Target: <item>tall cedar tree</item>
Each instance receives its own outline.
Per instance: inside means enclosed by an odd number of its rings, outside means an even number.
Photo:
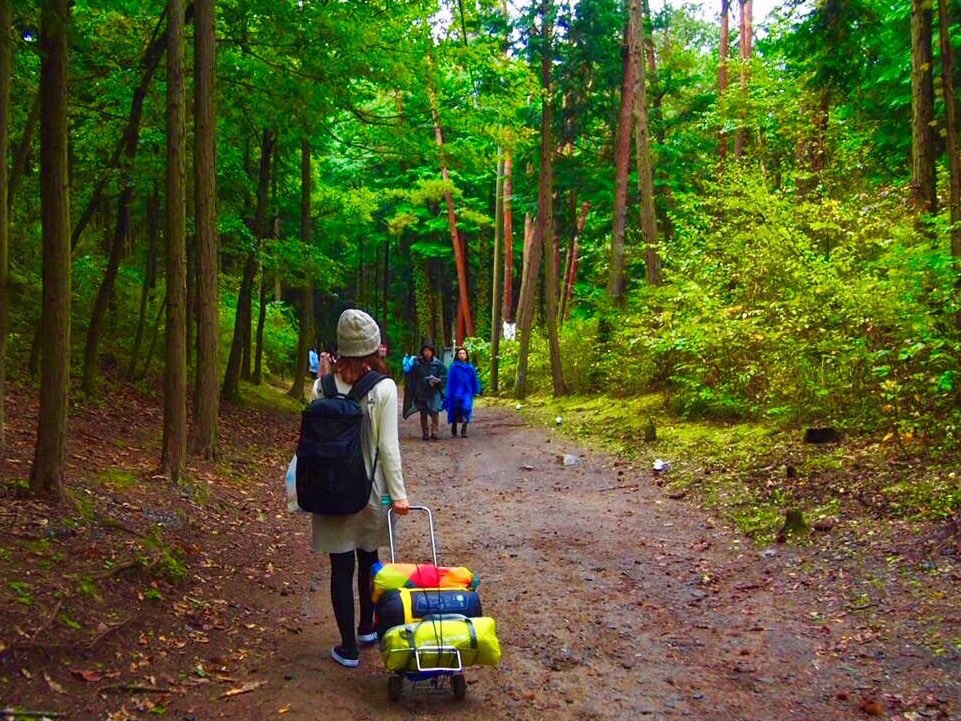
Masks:
[[[544,227],[539,216],[532,226],[529,214],[525,219],[525,226],[521,284],[518,302],[517,317],[519,340],[517,367],[514,388],[514,396],[522,401],[528,393],[527,378],[531,337],[540,269],[544,248]],[[542,2],[540,6],[542,42],[551,35],[551,29],[547,26],[551,23],[550,2]],[[543,100],[541,150],[543,155],[546,140],[543,134],[545,113],[550,113],[546,108],[549,99],[545,96]],[[543,186],[539,188],[538,208],[547,207],[542,201],[541,195],[544,190]],[[541,53],[550,51],[546,47]],[[540,183],[544,180],[542,172]]]
[[[545,264],[544,295],[553,391],[555,396],[567,394],[567,390],[564,382],[557,323],[559,256],[556,251],[557,243],[555,228],[553,203],[554,191],[554,146],[553,131],[554,115],[552,69],[553,63],[553,9],[551,0],[544,0],[541,5],[542,31],[541,78],[543,92],[543,98],[541,126],[541,157],[538,196],[538,215],[545,254],[548,260]]]
[[[186,270],[185,141],[186,136],[185,117],[183,0],[168,0],[167,65],[167,176],[166,345],[164,383],[164,412],[162,469],[175,483],[183,476],[185,468],[187,424],[186,300]]]
[[[720,33],[718,77],[718,98],[722,100],[729,86],[729,74],[728,70],[730,51],[730,0],[721,0]],[[723,164],[728,152],[728,143],[727,134],[722,127],[719,134],[718,154],[719,162]]]
[[[503,221],[504,255],[503,301],[502,316],[504,321],[511,322],[514,318],[513,298],[514,272],[513,200],[513,161],[510,149],[505,153],[504,166],[503,195]]]
[[[937,213],[937,190],[936,186],[935,147],[934,85],[933,81],[932,20],[933,16],[930,0],[911,0],[911,78],[912,100],[912,184],[918,209],[923,213]]]
[[[530,338],[535,307],[539,272],[543,252],[542,239],[531,218],[530,214],[526,213],[521,278],[517,311],[517,331],[519,343],[517,368],[514,386],[514,394],[517,399],[522,400],[527,396],[527,371],[529,358]]]
[[[259,310],[256,334],[256,352],[252,382],[257,385],[262,384],[263,374],[264,337],[265,333],[268,299],[272,283],[279,300],[281,292],[279,273],[268,274],[262,270],[259,297]],[[277,181],[275,174],[278,168],[278,162],[279,148],[275,145],[274,151],[271,155],[271,165],[268,170],[271,191],[270,196],[271,207],[276,208]],[[272,222],[266,219],[267,205],[265,196],[265,206],[264,237],[277,238],[277,217],[275,214]]]
[[[634,111],[635,127],[636,157],[641,205],[641,227],[644,238],[647,275],[647,282],[651,285],[659,285],[661,281],[661,264],[658,248],[658,237],[656,213],[654,199],[653,164],[648,115],[646,65],[640,60],[638,66]],[[639,0],[630,0],[629,5],[635,31],[638,35],[637,46],[643,49],[645,28]]]
[[[249,338],[252,321],[252,294],[258,266],[257,254],[259,245],[266,231],[266,204],[269,187],[271,158],[274,143],[273,134],[269,129],[265,129],[262,134],[258,188],[253,231],[255,238],[254,248],[248,252],[238,296],[235,318],[234,331],[224,378],[222,393],[225,398],[236,401],[240,398],[239,382],[243,376],[242,369],[244,352]],[[246,374],[246,380],[250,379],[249,370]],[[246,353],[249,365],[250,353]]]
[[[459,322],[456,342],[458,346],[462,344],[464,335],[473,336],[475,331],[469,296],[469,284],[467,271],[466,246],[458,230],[457,217],[452,192],[447,190],[445,197],[451,241],[454,253],[458,287],[458,316],[463,322],[463,328]],[[443,128],[441,122],[439,102],[433,78],[428,78],[428,92],[442,178],[446,184],[450,184],[450,178],[444,140]],[[434,68],[432,60],[428,55],[428,72],[433,74]],[[443,326],[440,332],[444,332]]]
[[[12,13],[10,0],[0,0],[0,449],[5,448],[5,404],[6,340],[9,310],[8,298],[9,256],[9,243],[8,166],[7,161],[9,130],[10,87],[12,60]]]
[[[630,166],[632,133],[634,122],[633,113],[637,83],[637,73],[640,51],[633,13],[628,11],[622,48],[622,74],[620,106],[614,146],[615,179],[613,205],[613,231],[611,241],[609,273],[607,293],[616,306],[622,305],[625,299],[626,284],[625,259],[625,243],[628,185]]]
[[[192,452],[207,458],[217,458],[220,452],[218,427],[219,405],[218,385],[219,375],[218,348],[219,309],[218,268],[219,241],[217,223],[215,67],[216,51],[215,26],[215,0],[195,0],[194,65],[195,92],[194,115],[195,148],[194,161],[197,262],[197,290],[196,294],[198,322],[197,356],[193,422],[190,446]]]
[[[304,379],[308,371],[308,351],[312,344],[314,311],[312,278],[309,273],[302,291],[302,302],[298,343],[298,354],[295,368],[293,384],[288,395],[302,401],[304,393]],[[311,143],[305,136],[301,141],[301,239],[305,246],[309,246],[311,242],[311,189],[312,185],[311,166]]]
[[[498,362],[501,328],[502,303],[503,299],[501,291],[502,275],[501,259],[503,240],[503,206],[504,164],[503,155],[499,153],[497,165],[495,185],[495,208],[493,256],[491,260],[492,270],[491,309],[491,326],[490,330],[491,346],[490,371],[490,385],[492,393],[497,393],[499,389]]]
[[[743,157],[747,144],[747,130],[745,126],[747,118],[747,105],[750,64],[753,46],[753,0],[740,0],[740,16],[739,39],[741,68],[740,73],[740,89],[742,97],[741,126],[736,133],[734,153],[737,158]]]
[[[961,161],[959,143],[959,114],[958,101],[953,80],[955,76],[953,50],[950,41],[950,22],[946,0],[939,0],[939,38],[941,57],[942,88],[945,107],[946,144],[949,170],[949,196],[951,253],[956,265],[961,259]]]
[[[40,185],[41,194],[42,252],[41,382],[38,431],[30,482],[32,493],[57,501],[62,500],[66,445],[70,360],[70,309],[71,287],[69,188],[68,167],[67,48],[68,0],[46,0],[42,3],[40,44],[41,54]]]
[[[160,194],[157,181],[154,181],[153,187],[147,201],[146,215],[147,229],[147,250],[144,271],[144,279],[141,289],[137,328],[127,370],[127,377],[132,380],[137,378],[137,364],[141,357],[141,350],[145,333],[148,307],[152,299],[156,285],[159,237]]]
[[[107,267],[96,296],[86,337],[81,388],[86,394],[95,393],[99,367],[98,348],[104,320],[111,300],[123,255],[128,251],[131,239],[131,208],[133,197],[133,167],[138,147],[143,107],[149,85],[161,59],[165,35],[160,34],[159,29],[164,24],[162,17],[142,62],[143,70],[140,81],[134,91],[127,123],[119,146],[122,151],[119,158],[119,188],[116,223],[110,244]]]

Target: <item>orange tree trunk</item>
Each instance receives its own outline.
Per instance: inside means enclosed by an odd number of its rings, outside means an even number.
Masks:
[[[446,192],[445,196],[452,246],[454,252],[459,294],[459,313],[463,314],[465,331],[468,336],[474,336],[474,326],[469,297],[469,289],[465,248],[458,231],[457,218],[452,193]],[[435,90],[430,86],[429,93],[431,112],[434,126],[435,138],[439,151],[442,179],[448,183],[450,179],[444,148],[444,138],[440,119],[438,98]],[[455,340],[459,346],[463,341],[463,337],[459,337]]]

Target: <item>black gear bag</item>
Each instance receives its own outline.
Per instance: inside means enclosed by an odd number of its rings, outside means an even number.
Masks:
[[[305,511],[325,515],[346,515],[360,512],[368,503],[377,462],[376,451],[370,475],[366,472],[362,443],[362,427],[365,415],[360,403],[373,387],[388,376],[370,370],[355,383],[347,395],[338,392],[332,373],[321,377],[322,397],[315,400],[303,412],[297,452],[296,484],[298,504]]]

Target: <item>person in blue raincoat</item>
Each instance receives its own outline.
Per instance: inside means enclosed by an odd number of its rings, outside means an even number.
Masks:
[[[447,419],[451,427],[452,436],[457,436],[458,424],[461,424],[460,436],[464,438],[468,436],[468,426],[471,421],[474,397],[481,393],[481,386],[476,368],[469,361],[466,349],[458,347],[454,360],[448,369],[445,401],[444,408],[447,412]]]

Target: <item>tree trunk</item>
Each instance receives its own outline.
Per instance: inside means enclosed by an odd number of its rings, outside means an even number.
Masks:
[[[749,74],[753,43],[753,0],[740,0],[740,22],[739,37],[741,68],[740,73],[740,87],[742,96],[741,125],[735,137],[735,157],[743,157],[747,142],[747,131],[745,127],[747,120],[746,107],[748,91]]]
[[[233,337],[227,363],[222,390],[223,397],[235,402],[241,399],[239,383],[241,376],[241,368],[245,339],[245,327],[248,336],[252,317],[252,292],[257,270],[257,260],[254,252],[249,252],[246,259],[238,295]]]
[[[551,0],[543,0],[541,5],[542,27],[542,37],[541,78],[544,95],[542,110],[541,139],[541,162],[538,195],[538,215],[541,224],[544,250],[548,260],[545,264],[545,305],[553,390],[555,396],[564,395],[568,392],[564,381],[558,334],[557,314],[558,296],[559,255],[556,251],[557,243],[555,228],[553,202],[554,189],[553,174],[554,147],[553,132],[553,119],[554,115],[552,74],[553,60],[553,9]]]
[[[503,196],[503,228],[504,250],[503,300],[502,317],[505,322],[511,322],[514,318],[513,302],[514,264],[513,217],[512,204],[512,175],[513,163],[510,150],[506,150],[504,161]]]
[[[724,97],[729,87],[729,78],[728,65],[730,53],[730,0],[721,0],[720,35],[718,83],[719,106],[723,106]],[[728,143],[727,134],[722,127],[719,133],[718,157],[722,165],[728,153]]]
[[[941,66],[943,97],[945,105],[946,149],[948,158],[949,182],[950,238],[951,253],[957,277],[956,288],[961,287],[961,160],[959,142],[959,109],[954,83],[955,73],[952,47],[950,41],[949,30],[951,26],[946,0],[939,0],[939,37],[941,56]],[[956,315],[956,324],[961,328],[961,312]]]
[[[194,363],[196,351],[198,318],[197,287],[198,283],[197,238],[196,233],[188,233],[186,240],[186,356],[188,371]],[[187,186],[184,193],[187,199],[186,216],[189,218],[195,215],[191,200],[192,192],[190,185],[190,178],[189,173],[186,178]],[[186,123],[190,122],[188,117]]]
[[[575,231],[569,250],[559,314],[559,320],[561,324],[570,314],[579,261],[579,254],[580,250],[579,239],[586,225],[587,218],[591,205],[591,201],[583,201],[581,205],[576,222]]]
[[[161,302],[155,317],[155,320],[152,329],[150,343],[148,347],[142,371],[136,379],[142,379],[148,376],[152,365],[160,329],[161,321],[165,316],[167,305],[165,296]]]
[[[215,21],[215,0],[195,0],[194,62],[194,197],[196,221],[198,335],[191,451],[208,459],[216,459],[220,455],[218,424],[220,399],[217,391],[219,374],[218,348],[219,316],[218,264],[219,242],[217,222],[215,70],[216,54]]]
[[[655,209],[652,159],[647,106],[646,75],[645,63],[638,62],[636,101],[634,110],[635,130],[635,140],[637,147],[637,160],[638,180],[641,202],[641,227],[644,238],[647,273],[647,280],[650,285],[659,285],[661,281],[661,264],[657,247],[658,239],[656,213]],[[644,27],[639,0],[630,0],[630,11],[635,14],[634,25],[638,36],[637,47],[644,47]]]
[[[69,19],[68,0],[44,0],[41,6],[41,32],[40,39],[41,61],[40,180],[42,236],[42,340],[40,402],[37,437],[30,481],[31,492],[54,501],[62,500],[65,463],[70,361],[70,311],[71,285],[68,153],[67,62],[67,26]]]
[[[314,303],[313,292],[313,281],[309,273],[302,291],[302,302],[298,341],[298,352],[295,368],[293,384],[288,394],[299,401],[304,399],[304,380],[308,370],[308,352],[313,340]],[[301,239],[305,246],[310,246],[312,237],[311,206],[312,171],[311,166],[311,143],[305,136],[301,141]]]
[[[263,374],[263,344],[268,298],[268,274],[262,269],[259,295],[258,318],[256,332],[256,346],[254,366],[252,378],[252,383],[259,386],[262,382]]]
[[[115,230],[111,241],[107,265],[93,307],[86,337],[81,387],[84,394],[90,396],[95,394],[99,368],[98,346],[103,324],[114,289],[115,282],[118,275],[121,258],[130,233],[129,201],[131,189],[125,189],[118,198],[118,210]]]
[[[7,165],[10,109],[10,87],[12,63],[12,12],[10,0],[0,0],[0,450],[5,449],[5,399],[6,341],[8,322],[8,302],[9,264],[8,169]]]
[[[390,296],[390,241],[384,242],[384,288],[381,297],[382,306],[380,312],[381,322],[385,324],[390,313],[390,307],[387,300]]]
[[[532,223],[528,214],[525,219],[524,245],[520,287],[517,312],[517,329],[519,343],[517,369],[514,387],[515,397],[521,401],[527,396],[527,370],[529,357],[530,337],[536,301],[537,288],[543,249],[540,222]]]
[[[636,19],[633,12],[629,11],[624,33],[624,43],[622,47],[622,58],[623,64],[620,107],[614,147],[615,175],[615,185],[613,203],[613,230],[611,244],[607,292],[614,305],[623,306],[627,282],[625,268],[625,242],[627,207],[628,182],[630,167],[632,131],[634,124],[634,111],[640,48],[638,44],[639,35],[635,27]]]
[[[27,160],[35,131],[39,124],[41,92],[38,91],[31,106],[31,109],[20,140],[13,153],[13,165],[10,170],[6,194],[6,201],[8,212],[12,209],[17,190],[26,170]],[[9,133],[9,118],[8,121],[7,119]],[[0,195],[1,201],[4,195]]]
[[[250,382],[250,376],[253,375],[253,344],[254,338],[252,333],[254,321],[254,301],[253,297],[254,285],[257,281],[257,274],[260,269],[260,265],[255,256],[254,261],[254,276],[250,280],[250,290],[251,296],[248,305],[250,306],[247,310],[247,320],[241,328],[243,335],[241,343],[240,366],[240,380]]]
[[[498,161],[495,185],[495,204],[493,256],[491,261],[492,269],[491,300],[491,326],[490,331],[491,347],[490,370],[490,386],[491,392],[496,394],[499,389],[498,367],[499,363],[499,348],[501,332],[501,324],[503,295],[501,291],[502,273],[501,259],[502,247],[504,184],[504,160],[501,156]]]
[[[240,380],[244,375],[242,364],[245,348],[249,348],[250,328],[253,321],[253,300],[254,282],[257,276],[257,250],[267,233],[267,192],[270,188],[270,160],[274,146],[274,135],[269,129],[265,129],[261,138],[260,149],[260,169],[257,182],[257,204],[254,213],[254,249],[247,253],[247,260],[244,266],[244,273],[237,296],[237,313],[234,317],[234,335],[227,361],[227,368],[224,374],[223,397],[235,401],[240,401]],[[250,351],[246,351],[247,364],[245,380],[250,380]]]
[[[156,283],[156,276],[158,248],[160,197],[156,182],[154,188],[148,200],[147,213],[147,229],[148,245],[143,286],[142,286],[136,335],[127,370],[127,377],[132,380],[136,377],[136,366],[140,355],[146,324],[146,315],[148,306],[152,298]]]
[[[185,109],[183,41],[184,34],[182,0],[168,0],[167,95],[167,171],[166,338],[166,356],[164,380],[164,412],[162,469],[175,483],[181,478],[185,470],[187,415],[186,316],[186,246],[185,179]]]
[[[459,297],[459,302],[465,325],[466,335],[473,336],[475,332],[469,297],[469,286],[465,248],[458,231],[457,219],[452,192],[446,192],[445,196],[452,246],[454,251]],[[431,112],[434,126],[435,138],[438,149],[442,178],[446,184],[450,182],[447,159],[444,144],[444,139],[439,110],[439,104],[436,91],[431,84],[428,89]],[[462,344],[463,338],[459,336],[456,340],[457,345]]]
[[[936,132],[934,110],[933,53],[932,49],[933,35],[932,24],[933,14],[929,0],[911,0],[911,62],[912,112],[912,183],[916,202],[920,212],[933,214],[937,212],[936,164],[935,147]]]

